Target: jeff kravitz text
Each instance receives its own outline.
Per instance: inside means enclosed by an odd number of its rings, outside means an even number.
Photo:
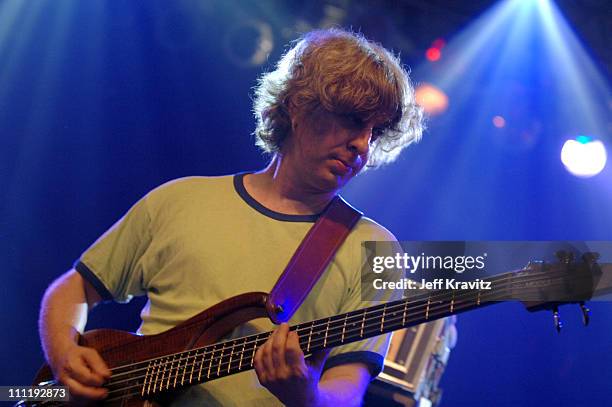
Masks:
[[[388,289],[395,290],[417,289],[434,290],[448,289],[451,290],[491,290],[491,282],[485,281],[480,279],[476,279],[473,281],[456,281],[456,279],[444,279],[440,278],[429,281],[423,279],[419,282],[405,278],[398,281],[385,281],[382,279],[374,279],[373,284],[374,288],[378,290],[384,290]]]

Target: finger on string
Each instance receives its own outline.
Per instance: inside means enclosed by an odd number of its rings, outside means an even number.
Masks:
[[[256,352],[255,355],[253,362],[258,379],[261,384],[265,383],[267,377],[265,373],[265,367],[263,361],[263,345],[262,344]]]
[[[295,331],[290,331],[287,337],[286,349],[285,358],[289,366],[293,367],[305,364],[304,358],[304,354],[299,344],[299,337]]]
[[[271,354],[271,358],[273,365],[274,369],[278,370],[282,370],[287,368],[286,358],[285,357],[287,343],[287,335],[289,331],[289,327],[287,323],[283,323],[276,329],[272,339]]]
[[[269,376],[274,369],[274,363],[272,359],[272,344],[276,334],[277,336],[277,330],[275,330],[261,347],[261,369]]]

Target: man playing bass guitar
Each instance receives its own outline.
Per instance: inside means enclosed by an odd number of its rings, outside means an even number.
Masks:
[[[415,104],[414,92],[407,73],[393,54],[359,35],[338,29],[308,32],[282,57],[274,71],[262,75],[255,90],[256,144],[272,157],[267,167],[258,172],[219,177],[187,177],[164,184],[145,195],[119,221],[82,254],[72,269],[57,279],[46,291],[41,307],[40,332],[45,355],[55,377],[68,388],[76,401],[99,400],[109,396],[104,384],[112,372],[96,350],[78,345],[75,338],[84,328],[89,310],[102,300],[129,301],[133,296],[147,295],[148,301],[141,313],[140,335],[161,333],[222,300],[248,291],[269,291],[312,224],[345,184],[366,167],[376,167],[393,161],[404,147],[421,137],[421,111]],[[330,353],[318,353],[306,361],[295,334],[283,323],[256,352],[253,370],[188,388],[175,396],[174,405],[239,405],[342,406],[359,405],[369,381],[380,372],[390,335],[384,335],[334,348]],[[298,323],[366,307],[360,295],[361,241],[394,240],[393,234],[364,216],[354,228],[291,321]],[[270,321],[249,322],[232,332],[232,338],[272,329]]]

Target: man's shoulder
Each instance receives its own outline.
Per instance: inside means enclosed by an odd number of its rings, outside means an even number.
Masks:
[[[162,211],[170,208],[183,207],[191,207],[196,202],[211,202],[211,199],[226,199],[234,193],[233,179],[234,175],[225,175],[223,176],[190,176],[173,179],[162,184],[149,191],[143,199],[147,207],[154,212]]]
[[[396,237],[387,229],[383,226],[372,219],[364,216],[363,215],[355,227],[353,233],[355,237],[361,241],[397,241]]]
[[[217,185],[231,183],[235,174],[228,174],[230,175],[212,176],[196,176],[198,175],[182,177],[170,180],[160,185],[153,190],[163,190],[182,189],[187,188]]]
[[[170,195],[190,193],[203,191],[207,191],[211,188],[224,188],[232,185],[234,174],[229,175],[215,176],[189,176],[173,179],[162,184],[156,187],[149,192],[146,196],[154,199]]]

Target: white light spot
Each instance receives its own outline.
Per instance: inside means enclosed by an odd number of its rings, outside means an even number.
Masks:
[[[607,156],[605,147],[601,141],[586,141],[581,137],[582,141],[572,140],[567,140],[564,144],[561,151],[561,161],[569,172],[574,175],[580,177],[591,177],[601,172],[606,164]]]

